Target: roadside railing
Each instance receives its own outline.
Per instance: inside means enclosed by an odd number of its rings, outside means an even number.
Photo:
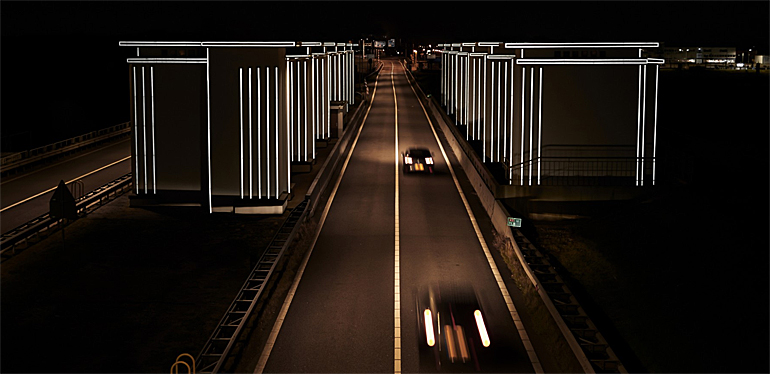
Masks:
[[[52,219],[48,212],[31,220],[4,234],[0,238],[0,257],[3,261],[11,257],[32,244],[45,238],[70,222],[65,219]],[[131,189],[131,174],[129,173],[101,186],[85,195],[77,189],[82,190],[82,185],[78,183],[71,183],[68,187],[81,197],[76,197],[76,206],[78,217],[83,217],[97,208],[113,200],[127,191]]]
[[[52,157],[84,147],[102,142],[113,138],[130,134],[131,129],[130,122],[125,122],[120,124],[109,127],[43,146],[5,156],[0,159],[0,174],[5,175],[12,171]]]
[[[655,160],[655,157],[586,157],[565,156],[561,157],[539,157],[509,166],[503,163],[512,185],[573,186],[636,186],[639,170],[651,168]]]

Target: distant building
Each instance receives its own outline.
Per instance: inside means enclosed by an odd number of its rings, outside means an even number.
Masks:
[[[728,68],[732,69],[736,67],[736,57],[738,56],[735,47],[714,47],[680,46],[665,46],[657,49],[648,51],[649,54],[665,60],[664,68],[688,68],[693,66],[697,66],[709,68]]]

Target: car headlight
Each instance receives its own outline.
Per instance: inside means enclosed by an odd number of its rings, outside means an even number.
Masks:
[[[424,309],[424,316],[426,335],[427,344],[432,347],[435,343],[435,338],[433,328],[432,319],[432,315],[430,309]]]
[[[490,346],[490,341],[480,310],[475,310],[474,315],[476,321],[477,327],[479,331],[483,346],[486,347]]]
[[[434,164],[433,158],[432,157],[428,157],[424,159],[426,164],[432,164],[430,165]]]
[[[405,164],[411,164],[413,163],[412,158],[407,156],[406,158],[405,156]]]

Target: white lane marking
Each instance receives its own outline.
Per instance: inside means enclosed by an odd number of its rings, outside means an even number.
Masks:
[[[395,114],[395,211],[395,239],[394,243],[395,257],[394,272],[395,270],[394,281],[394,374],[401,373],[401,320],[400,297],[400,231],[399,224],[400,218],[399,199],[399,156],[398,133],[398,110],[396,93],[393,75],[393,65],[391,61],[391,82],[393,90]]]
[[[333,190],[328,200],[321,217],[312,243],[300,266],[290,289],[283,304],[266,343],[256,367],[253,373],[258,374],[263,373],[271,352],[286,316],[307,264],[320,234],[333,201],[350,159],[353,153],[374,101],[378,84],[379,74],[378,74],[370,103],[361,126],[358,131],[355,139],[347,156]]]
[[[67,184],[95,173],[131,158],[131,155],[126,157],[119,160],[87,173],[77,177],[64,183]],[[58,185],[49,189],[27,198],[23,200],[17,202],[9,206],[0,209],[0,213],[6,210],[14,207],[21,204],[38,197],[54,190],[58,187]]]
[[[518,331],[521,340],[524,345],[531,362],[536,373],[544,373],[541,365],[523,324],[508,292],[504,282],[501,276],[479,228],[475,217],[464,194],[451,164],[439,139],[425,108],[419,98],[405,72],[405,77],[410,84],[410,87],[421,106],[443,156],[452,176],[454,183],[464,205],[471,222],[488,262],[511,316]]]
[[[129,141],[132,139],[125,139],[104,147],[103,148],[95,149],[86,153],[82,154],[69,158],[69,157],[65,159],[45,167],[31,171],[15,177],[8,179],[4,179],[0,181],[0,185],[3,185],[25,177],[27,177],[33,174],[41,172],[50,168],[55,167],[60,165],[92,154]]]

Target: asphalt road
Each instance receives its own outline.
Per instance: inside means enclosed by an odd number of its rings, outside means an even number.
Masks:
[[[420,286],[436,281],[470,282],[479,293],[486,315],[491,344],[479,369],[483,372],[533,372],[532,366],[451,175],[423,111],[404,75],[403,69],[396,61],[386,61],[377,81],[373,103],[351,158],[275,342],[268,356],[263,372],[392,372],[398,365],[394,348],[398,343],[395,316],[400,316],[400,367],[402,372],[437,371],[435,364],[424,359],[420,362],[416,301],[416,291]],[[432,151],[436,164],[435,175],[403,175],[399,154],[411,146],[424,146]]]
[[[82,193],[87,193],[131,171],[130,158],[130,140],[126,139],[74,157],[68,157],[59,162],[16,177],[5,178],[0,185],[1,192],[0,201],[2,212],[0,212],[0,232],[5,233],[49,211],[49,203],[54,191],[40,194],[56,186],[62,179],[66,183],[76,179],[82,180],[83,184]],[[115,165],[104,168],[111,164]]]

